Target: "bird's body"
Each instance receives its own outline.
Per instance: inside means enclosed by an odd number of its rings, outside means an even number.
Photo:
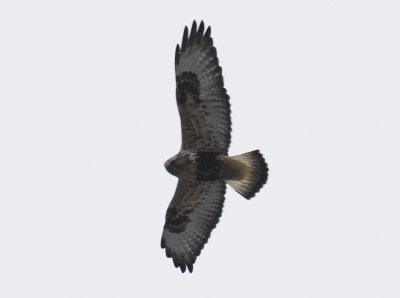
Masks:
[[[229,97],[223,85],[222,71],[213,44],[210,26],[204,33],[204,25],[202,21],[198,29],[195,21],[189,34],[186,26],[181,47],[177,46],[175,58],[176,84],[176,97],[181,120],[182,136],[182,146],[180,152],[166,161],[165,166],[168,172],[179,178],[175,194],[167,210],[166,217],[161,243],[161,247],[166,249],[167,257],[172,257],[174,264],[184,272],[188,268],[192,273],[194,262],[210,236],[212,230],[216,225],[222,212],[227,183],[245,198],[249,199],[255,195],[267,181],[268,173],[268,168],[261,153],[257,150],[235,156],[228,155],[231,137],[231,125]]]
[[[221,161],[222,155],[217,152],[207,152],[197,151],[183,150],[173,157],[166,162],[165,166],[168,172],[173,175],[179,178],[194,181],[212,181],[222,179],[222,159]]]

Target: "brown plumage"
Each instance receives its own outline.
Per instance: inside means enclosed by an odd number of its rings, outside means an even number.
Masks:
[[[167,210],[166,218],[160,247],[165,248],[167,257],[172,257],[175,267],[179,267],[183,273],[187,268],[192,273],[193,265],[210,236],[212,230],[218,222],[222,212],[227,183],[245,198],[250,199],[260,190],[267,180],[268,174],[268,167],[262,155],[258,150],[236,156],[228,157],[228,151],[231,139],[231,122],[229,97],[224,86],[222,72],[212,40],[210,26],[204,31],[204,23],[200,22],[198,29],[195,20],[189,32],[185,26],[181,47],[177,45],[175,56],[176,88],[176,97],[181,121],[182,137],[182,144],[180,152],[165,162],[166,171],[179,178],[175,194]]]

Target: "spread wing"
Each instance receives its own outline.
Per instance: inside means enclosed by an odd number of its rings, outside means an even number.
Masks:
[[[176,95],[179,112],[181,120],[182,138],[182,150],[211,151],[227,154],[231,138],[231,128],[230,107],[229,98],[224,87],[222,72],[217,56],[216,48],[213,45],[210,26],[204,34],[204,24],[202,21],[198,29],[194,21],[189,36],[188,32],[188,28],[185,27],[181,48],[177,45],[175,57],[176,85]]]
[[[221,215],[224,202],[224,196],[226,188],[225,182],[221,181],[190,182],[180,179],[174,196],[167,210],[165,223],[162,236],[161,247],[166,249],[166,256],[172,258],[175,266],[180,268],[183,273],[187,269],[192,272],[194,262],[210,236],[212,230],[218,222]]]

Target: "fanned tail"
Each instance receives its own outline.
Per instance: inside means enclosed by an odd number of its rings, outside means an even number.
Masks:
[[[226,182],[236,191],[240,194],[247,199],[254,197],[255,195],[262,187],[266,183],[268,176],[268,166],[259,150],[257,150],[235,156],[228,157],[229,161],[234,169],[238,172],[237,176],[233,179],[227,179]]]

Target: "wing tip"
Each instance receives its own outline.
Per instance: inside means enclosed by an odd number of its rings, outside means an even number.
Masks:
[[[166,238],[162,237],[161,242],[161,248],[164,249],[166,254],[167,258],[172,258],[173,263],[175,267],[176,268],[180,268],[183,274],[186,270],[187,267],[189,273],[193,273],[193,266],[197,258],[200,254],[201,250],[204,246],[204,243],[202,246],[191,258],[189,262],[186,262],[189,260],[184,261],[176,255],[171,253],[171,249],[166,245],[165,239]]]
[[[193,234],[193,240],[194,246],[191,245],[190,249],[185,251],[178,249],[174,248],[174,245],[176,245],[176,238],[171,239],[172,242],[169,242],[168,234],[164,235],[166,231],[165,228],[163,234],[161,238],[161,247],[165,249],[167,258],[172,258],[175,267],[180,269],[183,273],[187,269],[189,273],[193,273],[193,267],[198,257],[201,253],[203,249],[208,242],[211,237],[212,232],[219,222],[222,214],[225,200],[226,186],[226,182],[220,181],[215,184],[215,188],[214,190],[218,196],[222,196],[218,203],[217,209],[213,220],[207,225],[208,229],[203,233],[197,233]]]
[[[189,27],[185,26],[183,35],[182,40],[181,47],[182,51],[186,50],[187,45],[188,41],[188,28]]]
[[[196,35],[197,35],[197,39],[200,40],[202,37],[203,39],[204,27],[204,23],[202,20],[200,24]]]
[[[205,24],[203,20],[201,20],[199,26],[197,25],[197,21],[193,20],[192,24],[189,32],[189,27],[185,26],[180,49],[179,55],[195,44],[200,44],[200,43],[208,47],[210,44],[212,47],[211,29],[211,28],[212,27],[208,26],[205,31]]]
[[[166,248],[165,247],[165,238],[162,237],[160,246],[161,246],[162,249]]]
[[[189,264],[187,264],[188,271],[191,273],[193,272],[193,263]]]
[[[177,44],[175,52],[175,64],[176,66],[179,62],[180,54],[180,48],[179,44]]]
[[[180,269],[183,274],[186,270],[186,266],[184,265],[180,265]]]
[[[193,263],[182,263],[177,260],[178,259],[173,258],[173,261],[175,268],[179,268],[183,274],[187,268],[189,272],[192,273],[193,269]]]
[[[189,44],[190,46],[193,45],[194,42],[196,38],[197,34],[197,22],[194,20],[192,24],[192,26],[190,31],[189,40]]]
[[[212,27],[208,26],[204,35],[206,38],[211,38],[211,28]]]

